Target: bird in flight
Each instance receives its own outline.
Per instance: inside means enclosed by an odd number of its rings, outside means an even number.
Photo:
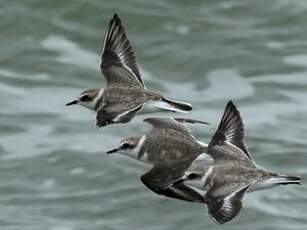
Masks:
[[[171,184],[173,181],[183,176],[185,171],[196,158],[201,154],[207,151],[207,144],[200,142],[194,137],[189,129],[181,123],[198,123],[207,124],[207,122],[183,118],[145,118],[144,122],[149,123],[153,128],[148,133],[138,136],[134,136],[123,139],[116,148],[112,149],[107,152],[108,154],[115,153],[119,153],[130,157],[136,160],[143,162],[152,166],[152,167],[148,172],[141,176],[141,180],[149,189],[158,194],[177,199],[193,202],[204,202],[204,197],[192,188],[182,183]],[[209,157],[207,162],[210,162]]]
[[[159,93],[149,90],[145,86],[136,63],[135,53],[131,45],[120,19],[116,13],[108,24],[106,33],[103,41],[100,67],[101,71],[105,77],[107,83],[105,88],[90,89],[84,91],[74,100],[66,104],[67,106],[77,104],[83,106],[96,112],[96,126],[99,128],[110,124],[119,123],[126,123],[130,121],[141,111],[145,104],[152,107],[175,112],[187,112],[192,110],[192,106],[188,103],[172,100],[165,97]]]
[[[215,222],[223,224],[231,220],[238,215],[242,206],[242,199],[245,193],[274,187],[279,185],[296,184],[300,184],[300,177],[281,174],[258,168],[243,141],[244,135],[244,127],[242,119],[239,112],[234,104],[230,100],[225,109],[224,114],[219,125],[208,146],[207,154],[211,156],[214,161],[212,165],[208,165],[197,162],[197,158],[180,178],[172,184],[180,184],[185,183],[198,189],[206,191],[204,198],[206,204],[210,215]]]

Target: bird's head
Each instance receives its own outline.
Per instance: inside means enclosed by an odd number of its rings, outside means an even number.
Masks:
[[[145,140],[145,135],[144,135],[140,137],[131,137],[123,139],[116,148],[110,149],[112,150],[107,151],[107,154],[110,154],[118,152],[118,153],[129,156],[135,159],[139,158],[138,157],[139,152],[140,152]]]
[[[83,91],[76,99],[66,104],[66,106],[75,105],[73,104],[78,104],[92,110],[96,110],[97,104],[99,103],[99,99],[102,98],[103,89],[91,89],[89,90]]]

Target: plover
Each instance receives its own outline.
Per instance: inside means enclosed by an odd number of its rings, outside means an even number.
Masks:
[[[224,114],[216,132],[208,146],[208,154],[215,160],[212,165],[205,165],[197,164],[197,160],[192,163],[182,178],[174,182],[174,184],[183,182],[190,185],[194,186],[199,189],[207,191],[204,198],[208,208],[209,213],[215,222],[223,224],[233,219],[240,211],[242,204],[242,199],[245,192],[250,192],[265,189],[279,185],[294,184],[300,184],[300,177],[284,175],[268,171],[257,167],[252,158],[243,141],[244,135],[244,126],[239,112],[230,100],[225,109]]]
[[[191,104],[169,99],[156,92],[148,90],[145,86],[136,63],[135,53],[128,39],[124,28],[119,17],[115,13],[109,24],[103,42],[100,67],[102,72],[106,79],[107,83],[106,88],[94,89],[87,90],[81,93],[78,98],[66,104],[69,105],[78,104],[92,110],[96,111],[96,126],[99,127],[114,123],[126,123],[132,120],[142,109],[145,104],[165,110],[176,112],[187,112],[192,110]]]
[[[192,123],[208,123],[191,119],[171,118],[147,118],[143,120],[153,126],[153,129],[148,133],[140,136],[130,137],[122,140],[117,147],[107,152],[108,154],[117,152],[126,155],[135,159],[149,164],[153,166],[148,172],[141,176],[141,181],[151,190],[158,194],[187,201],[204,202],[203,196],[188,186],[182,183],[176,183],[174,186],[171,182],[183,176],[186,169],[190,166],[191,162],[197,158],[201,154],[207,151],[207,145],[199,141],[194,137],[189,129],[182,124],[183,122]],[[210,161],[210,157],[208,157],[208,162]]]

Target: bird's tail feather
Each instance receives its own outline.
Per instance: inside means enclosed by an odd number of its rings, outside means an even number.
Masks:
[[[184,102],[177,101],[169,99],[162,97],[161,100],[157,101],[153,101],[153,105],[156,107],[163,109],[168,110],[175,112],[180,112],[184,113],[188,112],[192,110],[192,108],[191,104]]]
[[[282,185],[293,184],[299,184],[300,186],[301,182],[301,177],[293,176],[281,175],[283,176],[278,177],[277,180],[279,181],[276,181],[277,183]]]

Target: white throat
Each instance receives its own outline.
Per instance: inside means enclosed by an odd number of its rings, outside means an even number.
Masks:
[[[136,146],[132,149],[128,149],[121,152],[124,155],[126,155],[136,160],[142,161],[143,162],[148,163],[147,159],[148,157],[147,153],[145,152],[143,152],[143,145],[145,144],[146,136],[147,135],[142,135]]]
[[[208,181],[207,181],[213,170],[213,166],[209,166],[201,178],[194,180],[188,180],[185,182],[186,184],[201,190],[206,191],[208,190]]]
[[[91,110],[97,110],[97,107],[97,103],[100,103],[101,105],[98,105],[99,106],[98,108],[101,108],[102,106],[102,101],[103,100],[100,100],[103,96],[104,89],[102,88],[101,88],[98,93],[96,97],[91,101],[85,102],[80,101],[77,103]]]

